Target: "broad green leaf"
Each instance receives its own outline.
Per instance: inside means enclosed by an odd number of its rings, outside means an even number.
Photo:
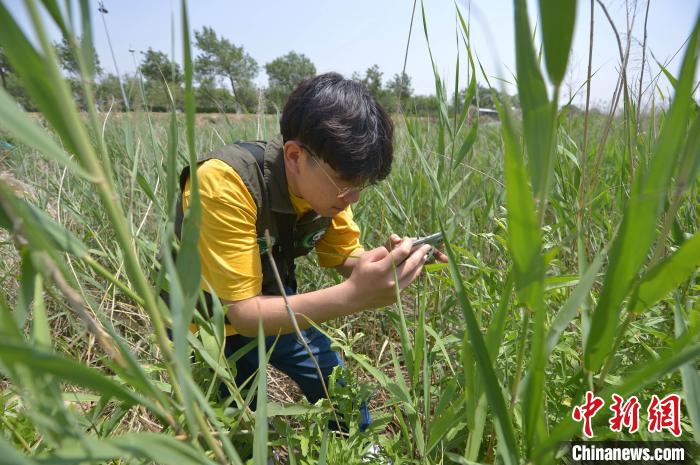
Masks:
[[[183,0],[181,6],[182,14],[183,50],[185,77],[185,104],[186,138],[189,157],[190,175],[190,198],[188,208],[184,215],[180,240],[180,248],[176,259],[177,274],[181,283],[184,301],[184,319],[188,325],[191,320],[195,302],[200,292],[201,268],[198,246],[201,217],[197,171],[197,158],[195,148],[195,126],[194,121],[195,115],[193,87],[192,88],[193,70],[191,52],[189,27],[186,4]]]
[[[486,342],[490,357],[494,360],[497,358],[505,330],[506,318],[512,292],[513,288],[513,273],[509,271],[501,294],[499,303],[486,334]]]
[[[42,4],[58,27],[61,31],[64,36],[71,34],[66,23],[63,18],[60,8],[56,0],[41,0]]]
[[[574,30],[577,2],[576,0],[539,0],[539,5],[545,58],[548,74],[554,85],[558,87],[564,79]]]
[[[29,118],[28,114],[20,110],[17,104],[7,93],[1,86],[0,89],[0,127],[11,133],[20,141],[30,147],[57,161],[61,165],[65,166],[74,174],[88,180],[95,178],[89,174],[65,153],[54,141],[47,132],[38,127],[36,123]]]
[[[692,276],[700,266],[700,233],[696,233],[692,238],[684,242],[681,247],[645,274],[633,292],[628,308],[637,314],[649,308],[664,297],[675,288]]]
[[[16,320],[5,299],[4,293],[0,293],[0,336],[6,339],[19,342],[23,339],[23,335],[21,331],[22,325],[18,325]]]
[[[494,416],[494,421],[498,437],[506,452],[503,456],[504,462],[509,465],[514,465],[520,462],[517,443],[513,429],[513,423],[500,388],[500,383],[497,377],[475,315],[467,297],[463,282],[456,264],[457,257],[452,250],[449,241],[445,241],[445,250],[449,258],[449,268],[455,288],[455,292],[461,305],[465,319],[466,328],[474,350],[477,366],[485,385],[489,387],[485,392]]]
[[[32,253],[30,248],[24,248],[20,253],[22,260],[20,271],[20,287],[16,302],[15,311],[15,317],[18,327],[24,327],[31,308],[31,304],[35,296],[35,290],[37,270],[32,259]]]
[[[552,142],[555,121],[551,106],[547,96],[546,88],[535,53],[529,23],[526,0],[514,0],[516,65],[518,93],[522,109],[524,136],[528,159],[528,167],[534,193],[543,208],[553,168],[553,151]]]
[[[267,406],[267,415],[269,419],[276,416],[287,416],[291,417],[296,416],[302,416],[312,414],[320,414],[328,412],[330,409],[323,406],[306,404],[282,404],[271,402]]]
[[[527,180],[527,176],[515,130],[508,110],[497,104],[502,123],[502,132],[504,143],[507,213],[508,223],[508,244],[513,260],[513,270],[517,293],[522,303],[526,304],[533,314],[533,333],[531,342],[528,371],[524,387],[523,406],[524,427],[526,436],[525,440],[528,452],[544,432],[544,422],[542,416],[544,393],[544,372],[546,363],[545,346],[544,261],[541,252],[542,239],[536,216],[534,201]]]
[[[31,215],[33,221],[45,234],[51,241],[53,248],[59,252],[66,252],[74,255],[79,258],[84,258],[88,256],[88,247],[71,232],[62,225],[58,223],[46,213],[30,203],[22,201],[25,206],[26,204],[27,211],[26,215]]]
[[[693,429],[694,438],[696,443],[700,444],[700,374],[696,366],[697,359],[682,365],[680,369],[686,404],[686,409],[690,418]],[[676,338],[679,338],[688,330],[684,319],[679,301],[676,301],[674,306],[674,316],[675,324],[674,326]]]
[[[321,441],[319,454],[318,465],[326,465],[327,461],[328,445],[329,444],[330,432],[328,426],[325,426],[323,430]]]
[[[216,413],[205,397],[201,390],[198,387],[192,376],[185,378],[185,382],[188,383],[188,389],[202,411],[207,417],[216,433],[218,434],[224,452],[229,461],[229,465],[243,465],[243,462],[231,443],[229,435],[229,431],[225,429],[220,417]],[[246,420],[248,416],[244,413]]]
[[[469,460],[454,453],[448,452],[447,451],[446,456],[455,463],[459,464],[460,465],[484,465],[484,464],[477,462]]]
[[[158,205],[159,201],[156,197],[148,181],[141,174],[137,174],[136,180],[148,198],[152,201]]]
[[[596,395],[609,400],[613,392],[623,397],[627,397],[638,392],[646,386],[653,383],[665,375],[677,369],[687,363],[696,360],[700,355],[700,343],[686,345],[691,335],[682,340],[677,340],[674,345],[662,353],[659,358],[650,360],[646,363],[638,364],[639,368],[625,376],[624,381],[620,384],[609,386]],[[574,420],[568,415],[553,428],[546,439],[536,450],[532,457],[532,463],[539,463],[539,459],[559,447],[561,441],[568,441],[580,431],[582,425]]]
[[[0,436],[0,465],[37,465],[37,462],[21,453],[17,450],[6,440],[4,436]]]
[[[178,165],[177,160],[178,160],[177,151],[178,132],[177,115],[175,108],[171,108],[170,117],[166,170],[166,211],[170,220],[174,219],[177,197],[179,194],[179,177],[176,170]]]
[[[67,85],[63,79],[59,78],[57,82],[52,82],[52,77],[60,75],[57,64],[40,55],[19,27],[3,3],[0,3],[0,43],[12,66],[17,75],[21,77],[23,85],[37,106],[54,127],[71,153],[78,153],[72,134],[71,123],[75,121],[73,117],[66,117],[66,112],[70,112],[70,108],[62,108],[62,100],[59,94],[64,90],[67,96]],[[71,116],[76,113],[74,109]]]
[[[439,443],[439,442],[457,422],[461,421],[464,413],[462,407],[464,397],[460,396],[437,416],[431,420],[428,432],[428,440],[426,448],[426,453],[429,454]]]
[[[690,103],[698,57],[698,41],[700,37],[700,16],[696,21],[693,32],[689,39],[675,96],[654,151],[654,155],[647,169],[638,169],[620,228],[612,246],[608,268],[598,303],[592,315],[590,330],[584,355],[584,364],[587,371],[596,372],[612,350],[622,304],[647,256],[649,249],[656,237],[656,222],[662,212],[667,192],[671,189],[674,169],[681,154],[690,112]]]
[[[187,382],[191,375],[190,350],[187,340],[189,333],[189,327],[194,309],[187,307],[194,305],[189,303],[185,296],[171,256],[163,255],[163,263],[170,278],[169,287],[169,308],[172,315],[172,338],[175,348],[175,354],[176,360],[175,369],[178,384],[180,388],[185,405],[185,411],[189,427],[196,431],[198,430],[193,395]]]
[[[477,117],[474,122],[470,128],[468,133],[463,142],[454,160],[453,165],[456,166],[462,162],[473,146],[476,140],[478,133],[479,118]]]
[[[84,365],[42,349],[27,346],[21,343],[4,341],[0,340],[0,359],[6,364],[20,364],[27,369],[38,374],[50,373],[62,379],[120,400],[130,405],[136,404],[151,405],[145,399],[117,384],[96,370],[89,368]]]
[[[151,461],[164,465],[216,465],[206,455],[203,451],[197,449],[192,445],[174,438],[165,434],[145,432],[129,433],[106,439],[99,439],[87,436],[64,446],[50,454],[37,458],[37,463],[49,465],[77,465],[87,463],[103,463],[115,459],[122,459],[128,457]]]
[[[258,362],[257,391],[257,404],[256,409],[253,454],[253,460],[255,465],[267,465],[268,451],[267,442],[268,438],[267,407],[267,364],[265,335],[263,329],[262,319],[258,319],[258,335],[257,340]]]
[[[41,275],[37,273],[33,276],[35,281],[34,290],[33,310],[32,319],[32,328],[33,342],[35,346],[50,349],[51,345],[51,338],[50,329],[46,307],[44,304],[44,297],[43,293],[44,289],[43,279]]]
[[[599,270],[603,263],[607,249],[606,247],[596,256],[567,300],[556,316],[552,323],[547,335],[546,352],[546,358],[549,358],[549,356],[558,342],[562,333],[576,316],[579,309],[589,294]]]

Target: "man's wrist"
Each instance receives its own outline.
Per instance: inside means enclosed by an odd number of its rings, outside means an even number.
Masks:
[[[335,286],[338,288],[337,302],[346,316],[369,308],[364,302],[360,291],[352,280],[348,279]]]

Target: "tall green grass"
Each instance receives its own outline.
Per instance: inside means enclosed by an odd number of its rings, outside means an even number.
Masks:
[[[693,98],[700,32],[699,19],[686,46],[680,75],[667,77],[676,90],[670,108],[639,121],[637,138],[628,137],[629,127],[606,126],[603,118],[570,117],[558,103],[575,21],[576,1],[540,1],[543,61],[523,0],[515,0],[516,76],[522,115],[513,114],[508,102],[499,102],[500,124],[486,124],[469,115],[469,103],[478,98],[477,78],[488,81],[470,41],[470,18],[456,9],[460,46],[455,84],[466,68],[469,78],[463,103],[451,98],[431,54],[440,111],[430,119],[397,114],[397,161],[390,180],[366,193],[355,209],[365,245],[381,245],[390,232],[419,235],[442,229],[447,233],[450,265],[433,264],[394,307],[351,317],[324,328],[348,362],[346,388],[333,387],[334,402],[348,419],[354,414],[353,400],[377,389],[370,403],[375,421],[367,434],[352,425],[346,438],[330,434],[326,426],[335,413],[328,400],[316,406],[260,402],[255,413],[248,407],[255,393],[260,400],[275,394],[268,386],[263,345],[258,347],[262,370],[244,386],[234,386],[234,365],[223,358],[223,309],[218,305],[210,319],[193,310],[199,296],[198,201],[193,199],[179,244],[174,239],[173,222],[179,170],[199,155],[235,139],[270,137],[277,131],[273,117],[231,121],[212,117],[197,121],[192,96],[192,68],[186,6],[182,5],[183,54],[186,83],[184,114],[79,114],[59,69],[39,11],[43,8],[74,49],[88,99],[93,75],[89,2],[79,3],[80,34],[57,1],[26,1],[36,42],[20,29],[5,3],[0,3],[0,43],[42,114],[26,114],[0,89],[0,123],[3,138],[16,147],[0,160],[14,178],[0,177],[0,225],[4,228],[0,328],[1,415],[0,463],[243,463],[249,453],[254,464],[265,464],[273,449],[283,463],[359,463],[366,443],[377,442],[393,463],[555,463],[560,441],[580,436],[580,426],[571,420],[571,411],[589,388],[608,401],[612,395],[683,393],[684,437],[700,441],[698,273],[700,250],[697,227],[700,114]],[[310,259],[301,262],[302,290],[340,279],[316,268]],[[599,161],[582,153],[582,133],[601,140]],[[220,381],[230,386],[233,397],[223,404],[214,399]],[[609,437],[603,413],[596,417],[596,435]],[[158,296],[166,285],[173,302],[168,310]],[[429,45],[428,16],[422,8],[423,33]],[[660,438],[641,431],[631,437],[644,440]],[[196,335],[186,329],[193,320],[201,325]],[[166,324],[173,328],[173,342],[165,334]],[[575,210],[584,201],[579,222]]]

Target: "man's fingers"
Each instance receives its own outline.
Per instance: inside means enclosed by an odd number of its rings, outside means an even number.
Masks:
[[[386,265],[389,269],[394,266],[398,267],[411,253],[411,249],[413,240],[409,238],[403,238],[399,244],[393,248],[386,259]]]
[[[423,269],[424,262],[423,262],[409,272],[399,280],[399,288],[402,290],[412,283],[415,279],[419,276]]]
[[[431,247],[430,245],[424,245],[413,251],[411,255],[405,261],[398,270],[400,288],[402,289],[408,285],[421,273],[423,266],[426,262],[426,254],[430,251]]]
[[[437,262],[446,263],[448,263],[449,260],[447,255],[443,252],[437,249],[434,249],[433,254],[434,257]]]
[[[402,239],[396,234],[391,234],[387,242],[386,248],[390,251],[394,249],[398,244],[400,244]]]
[[[423,245],[418,248],[413,250],[408,258],[399,266],[398,271],[399,280],[401,280],[406,276],[411,274],[417,267],[421,267],[426,261],[426,255],[430,251],[431,247],[430,245]]]
[[[380,261],[386,257],[389,253],[385,247],[379,247],[366,251],[362,256],[362,258],[370,262],[375,262]]]

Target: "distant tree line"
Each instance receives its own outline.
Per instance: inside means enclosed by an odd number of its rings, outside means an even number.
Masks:
[[[253,81],[260,69],[257,61],[243,49],[206,26],[194,33],[196,52],[194,63],[195,99],[198,112],[254,113],[260,112],[271,113],[281,112],[288,95],[303,79],[316,75],[316,67],[306,55],[292,51],[263,65],[269,81],[267,88],[257,88]],[[93,58],[96,79],[92,84],[95,92],[95,103],[101,111],[122,111],[126,109],[124,95],[131,109],[146,109],[152,111],[170,111],[171,97],[177,109],[182,109],[184,76],[181,67],[163,52],[149,48],[140,52],[136,74],[123,75],[120,80],[115,74],[103,72],[96,52]],[[375,63],[362,74],[353,72],[352,79],[362,83],[390,113],[401,109],[418,114],[436,114],[440,105],[434,96],[414,95],[410,76],[405,73],[397,73],[387,81],[383,81],[383,73]],[[79,65],[72,48],[64,41],[54,43],[55,51],[77,103],[84,109],[87,104],[80,79]],[[0,47],[0,84],[27,111],[36,110]],[[480,107],[493,108],[492,93],[480,86]],[[457,112],[461,110],[465,89],[459,93]],[[511,98],[511,104],[518,103]]]

